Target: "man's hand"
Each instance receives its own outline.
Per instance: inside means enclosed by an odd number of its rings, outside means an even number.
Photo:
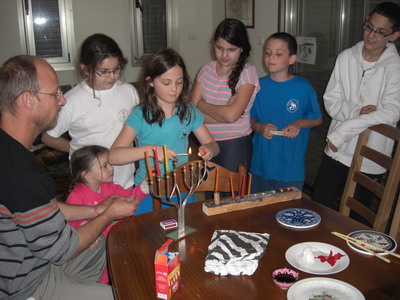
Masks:
[[[136,209],[140,202],[137,198],[138,197],[131,196],[129,197],[118,197],[112,201],[112,202],[108,208],[102,214],[109,217],[113,220],[123,219],[124,218],[133,215]]]
[[[111,195],[105,199],[99,204],[96,207],[95,205],[95,210],[97,214],[98,215],[102,214],[114,201],[114,200],[118,198],[120,196],[115,195]]]

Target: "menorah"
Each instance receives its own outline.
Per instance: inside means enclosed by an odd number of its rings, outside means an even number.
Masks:
[[[204,160],[195,164],[190,164],[187,171],[186,165],[182,169],[182,181],[185,187],[188,191],[184,197],[180,190],[177,178],[177,169],[178,159],[173,159],[173,169],[171,172],[167,172],[162,176],[157,174],[149,178],[149,187],[151,196],[160,200],[161,203],[171,206],[172,205],[177,209],[178,215],[178,225],[177,236],[175,231],[167,236],[169,236],[175,239],[180,239],[184,237],[195,230],[195,229],[185,226],[185,207],[188,201],[200,185],[207,173],[207,162]],[[155,184],[157,192],[154,190]],[[165,192],[162,194],[163,188]],[[174,200],[174,196],[176,196],[176,200]],[[164,186],[161,186],[163,182]]]

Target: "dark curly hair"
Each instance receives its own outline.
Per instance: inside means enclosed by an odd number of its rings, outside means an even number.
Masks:
[[[248,36],[247,31],[244,24],[240,21],[236,19],[226,18],[219,24],[215,32],[214,37],[214,43],[220,38],[224,39],[225,41],[242,49],[242,51],[236,64],[229,77],[228,85],[231,90],[231,94],[234,95],[236,92],[236,87],[237,83],[249,56],[250,55],[251,47]]]

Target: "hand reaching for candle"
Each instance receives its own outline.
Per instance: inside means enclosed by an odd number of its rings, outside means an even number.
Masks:
[[[219,148],[218,144],[214,141],[200,146],[199,149],[199,155],[202,159],[209,160],[211,159],[219,153]]]
[[[167,156],[168,160],[171,160],[177,157],[177,153],[173,150],[165,146],[154,146],[157,147],[159,161],[161,162],[165,162],[165,156]]]

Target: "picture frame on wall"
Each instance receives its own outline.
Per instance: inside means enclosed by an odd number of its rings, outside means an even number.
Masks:
[[[254,28],[254,0],[225,0],[225,17],[228,18],[232,18],[237,19],[243,22],[244,25],[248,28]]]

